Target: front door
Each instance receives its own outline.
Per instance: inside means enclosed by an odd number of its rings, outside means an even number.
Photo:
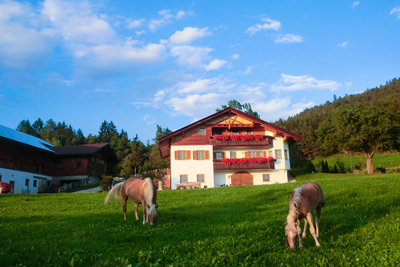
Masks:
[[[232,186],[250,185],[253,185],[253,175],[247,172],[238,172],[234,174],[231,177]]]

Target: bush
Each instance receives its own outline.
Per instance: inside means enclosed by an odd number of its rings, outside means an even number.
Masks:
[[[358,170],[362,170],[363,168],[363,163],[361,162],[357,162],[355,165],[355,169]]]
[[[107,176],[103,175],[102,177],[101,175],[100,182],[100,186],[103,191],[108,191],[111,186],[113,181],[113,177],[111,176]]]

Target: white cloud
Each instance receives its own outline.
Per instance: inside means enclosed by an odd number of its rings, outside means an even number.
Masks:
[[[140,20],[128,21],[128,23],[127,28],[130,29],[138,28],[138,27],[142,26],[142,25],[145,20],[143,19],[138,19]]]
[[[146,114],[143,118],[143,120],[147,123],[145,124],[151,125],[156,123],[156,118],[152,115]]]
[[[236,54],[232,55],[231,59],[234,60],[236,60],[240,58],[240,55],[239,54]]]
[[[300,76],[287,75],[282,73],[281,75],[282,79],[278,80],[280,81],[270,86],[270,91],[276,91],[274,92],[284,91],[289,91],[310,90],[327,90],[334,91],[343,84],[330,80],[318,80],[308,75]]]
[[[360,4],[360,1],[354,1],[352,5],[352,8],[354,8]]]
[[[251,35],[252,35],[259,31],[263,30],[267,30],[271,29],[277,31],[280,29],[281,25],[282,24],[278,21],[269,19],[270,18],[264,18],[261,20],[267,23],[261,24],[257,24],[248,28],[246,31],[247,32]]]
[[[400,7],[396,7],[392,9],[390,13],[390,15],[395,14],[399,17],[397,18],[400,19]]]
[[[277,35],[274,41],[276,43],[295,43],[304,42],[304,41],[303,37],[299,36],[300,35],[288,34],[283,35],[285,36]]]
[[[116,33],[110,24],[92,11],[92,6],[87,2],[78,3],[55,0],[46,0],[43,4],[42,14],[47,16],[59,33],[66,41],[74,43],[104,44],[116,38]]]
[[[205,47],[182,46],[181,46],[175,46],[170,49],[170,54],[175,57],[177,57],[177,61],[179,65],[184,67],[191,68],[197,68],[202,67],[202,62],[208,58],[208,55],[213,49]]]
[[[7,1],[0,3],[0,65],[8,66],[12,68],[27,69],[40,69],[50,54],[56,42],[55,38],[56,32],[52,29],[46,26],[42,27],[36,25],[44,25],[41,16],[27,3],[20,3]]]
[[[243,75],[247,75],[251,74],[251,70],[255,67],[253,66],[247,66],[245,71],[238,71],[238,74]]]
[[[348,42],[346,41],[342,43],[340,43],[336,46],[340,47],[344,47],[348,46]]]
[[[227,83],[227,81],[223,79],[218,77],[219,78],[205,79],[198,79],[194,81],[186,82],[181,82],[177,84],[175,91],[179,93],[180,94],[196,93],[196,94],[208,92],[225,92],[235,87],[236,86],[235,84]]]
[[[177,44],[186,44],[192,42],[192,41],[212,34],[212,33],[208,31],[208,28],[198,29],[200,28],[192,27],[186,27],[181,31],[177,31],[169,38],[172,43]]]
[[[227,61],[223,60],[216,59],[212,61],[207,65],[204,65],[204,67],[207,71],[211,70],[215,70],[221,68],[225,63],[226,65]]]
[[[192,11],[188,11],[186,12],[182,10],[180,11],[176,14],[176,19],[179,19],[184,18],[184,17],[193,15],[193,12]]]

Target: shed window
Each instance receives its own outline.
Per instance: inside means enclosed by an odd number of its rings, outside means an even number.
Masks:
[[[33,180],[33,187],[37,187],[37,180]]]
[[[25,186],[29,186],[29,179],[26,179],[25,184]]]
[[[77,161],[76,164],[76,168],[81,168],[81,161]]]

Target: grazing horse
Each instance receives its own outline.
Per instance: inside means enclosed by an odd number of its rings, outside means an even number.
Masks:
[[[146,224],[150,219],[150,225],[155,226],[156,221],[159,214],[157,210],[158,206],[156,202],[156,195],[157,191],[151,179],[146,177],[144,180],[132,178],[130,178],[125,181],[116,185],[111,189],[107,195],[105,201],[106,205],[110,197],[114,194],[117,201],[119,200],[118,196],[120,195],[122,197],[124,216],[125,221],[126,219],[126,203],[128,198],[135,203],[135,212],[136,220],[139,220],[138,213],[138,208],[139,204],[142,204],[143,216],[143,224]],[[147,208],[147,214],[145,213]]]
[[[299,188],[294,189],[291,195],[289,203],[289,213],[285,222],[285,243],[288,248],[292,249],[296,248],[297,235],[299,238],[299,247],[302,247],[300,220],[305,217],[305,222],[303,236],[304,238],[306,234],[307,221],[310,226],[310,233],[314,238],[317,247],[321,247],[317,239],[319,232],[319,224],[321,212],[321,209],[325,204],[321,187],[315,182],[301,184]],[[313,225],[312,212],[316,209],[316,219],[315,223],[316,227],[316,232]],[[286,243],[288,239],[289,245]]]

